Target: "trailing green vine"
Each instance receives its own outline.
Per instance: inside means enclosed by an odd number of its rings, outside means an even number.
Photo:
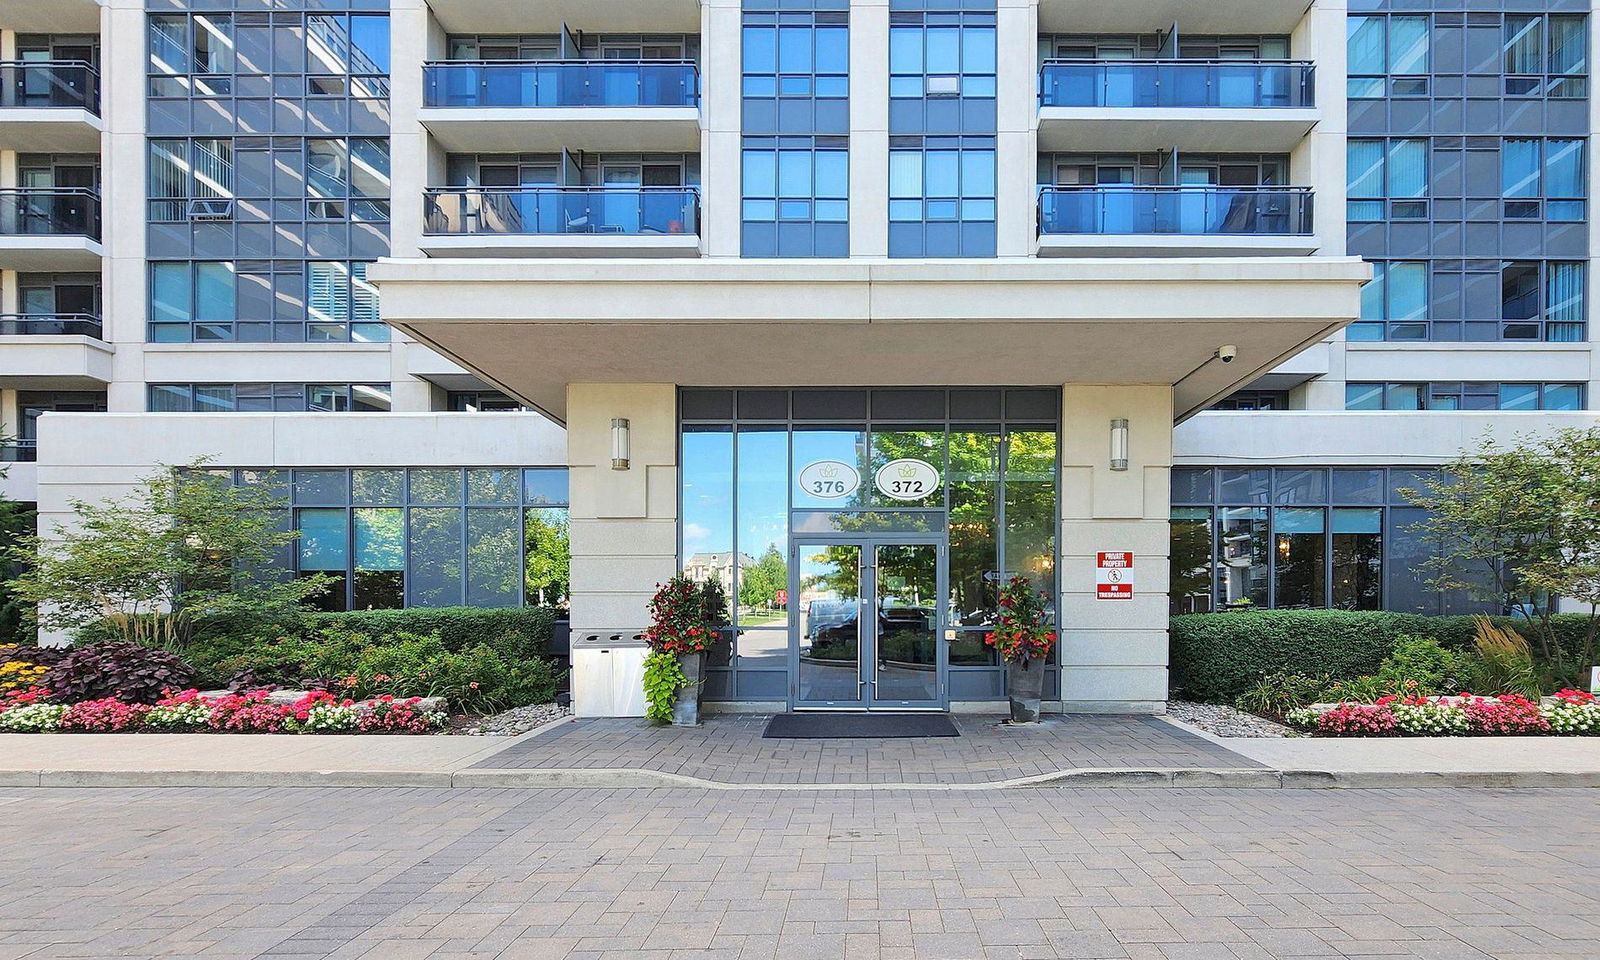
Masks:
[[[646,715],[649,720],[660,723],[669,723],[672,719],[673,709],[679,690],[689,685],[690,681],[682,669],[679,657],[676,653],[653,651],[645,657],[644,666],[643,685],[647,704]]]

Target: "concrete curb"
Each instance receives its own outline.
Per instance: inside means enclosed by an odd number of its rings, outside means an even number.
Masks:
[[[678,774],[640,769],[598,768],[490,769],[447,771],[395,770],[350,771],[326,770],[151,771],[75,770],[0,771],[0,787],[189,788],[291,787],[482,789],[691,789],[738,792],[836,792],[849,791],[970,792],[1027,788],[1260,789],[1371,789],[1450,788],[1501,789],[1600,788],[1600,771],[1570,772],[1526,771],[1370,771],[1280,770],[1264,768],[1101,768],[1068,770],[1024,778],[976,783],[726,783]]]

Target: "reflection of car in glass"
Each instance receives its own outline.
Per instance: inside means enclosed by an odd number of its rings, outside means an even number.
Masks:
[[[933,608],[886,597],[879,605],[877,628],[878,656],[880,660],[919,665],[935,663],[936,613]]]

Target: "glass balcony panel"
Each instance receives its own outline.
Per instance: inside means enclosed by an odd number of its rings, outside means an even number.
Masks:
[[[692,188],[668,187],[535,187],[475,188],[430,189],[425,196],[426,233],[433,235],[509,234],[515,235],[596,234],[603,235],[693,235],[698,233],[698,191]]]
[[[1308,188],[1181,186],[1068,186],[1043,188],[1040,194],[1039,223],[1041,234],[1137,235],[1142,234],[1192,235],[1301,236],[1312,233],[1312,194]]]
[[[425,64],[425,105],[431,107],[692,107],[698,104],[698,74],[694,62],[669,60],[598,60],[590,61],[454,61]]]
[[[75,335],[92,337],[98,339],[102,337],[102,325],[99,317],[85,314],[34,315],[30,314],[0,314],[0,336],[51,335]]]
[[[31,235],[84,236],[98,240],[100,235],[100,219],[99,198],[95,191],[85,188],[0,188],[0,235]]]
[[[1040,102],[1045,107],[1232,108],[1301,108],[1314,106],[1314,67],[1310,62],[1286,61],[1139,60],[1130,61],[1050,60],[1041,67]]]
[[[99,115],[99,79],[97,70],[88,63],[80,61],[0,61],[0,108],[69,108],[84,109]]]

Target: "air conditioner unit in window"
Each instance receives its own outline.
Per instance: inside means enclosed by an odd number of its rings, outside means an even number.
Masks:
[[[233,216],[233,200],[229,198],[213,198],[209,199],[190,199],[188,206],[188,219],[195,221],[208,221],[231,220]]]

